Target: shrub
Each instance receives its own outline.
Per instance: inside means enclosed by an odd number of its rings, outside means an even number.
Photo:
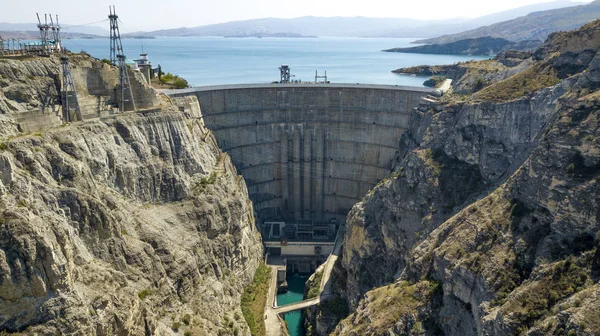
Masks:
[[[170,73],[166,73],[160,77],[160,82],[163,84],[169,84],[178,89],[181,89],[189,87],[189,83],[184,79],[178,76],[174,75]]]
[[[172,85],[176,87],[174,88],[181,89],[186,88],[190,85],[188,83],[185,79],[178,77],[173,81]]]
[[[147,297],[155,293],[150,289],[146,289],[144,290],[139,292],[138,295],[138,296],[140,300],[144,300]]]
[[[315,274],[315,276],[313,280],[308,282],[308,288],[307,295],[306,299],[311,299],[316,297],[319,296],[320,292],[320,286],[323,276],[323,271],[320,272]]]
[[[186,326],[190,324],[191,318],[192,317],[188,314],[185,314],[182,320],[182,321]]]
[[[177,322],[173,322],[171,328],[173,331],[178,332],[180,327],[181,327],[181,323]]]
[[[486,84],[486,82],[482,77],[478,77],[474,85],[473,90],[475,92],[481,90]]]
[[[268,290],[270,282],[271,269],[264,264],[260,264],[255,274],[252,282],[245,288],[241,298],[241,303],[243,315],[250,329],[251,335],[256,336],[265,336],[264,315],[264,310],[266,302]]]

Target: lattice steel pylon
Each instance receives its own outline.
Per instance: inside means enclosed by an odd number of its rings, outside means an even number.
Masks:
[[[47,21],[47,14],[45,14],[45,22],[42,24],[38,13],[36,13],[38,21],[38,28],[40,31],[40,37],[42,45],[42,48],[43,52],[48,54],[50,53],[49,46],[48,31],[49,33],[50,26]]]
[[[119,69],[119,81],[121,92],[119,99],[119,107],[121,112],[125,112],[125,92],[128,91],[134,112],[136,108],[129,77],[125,53],[124,55],[118,24],[118,17],[116,14],[115,5],[109,7],[110,35],[110,60],[113,65],[117,65]]]
[[[63,111],[63,122],[71,122],[71,109],[70,98],[74,99],[77,120],[83,121],[83,119],[79,105],[77,93],[72,76],[70,69],[70,64],[65,51],[61,56],[62,74],[62,90],[61,88]]]
[[[58,15],[56,15],[56,24],[54,24],[54,22],[52,18],[52,15],[49,15],[50,17],[51,24],[50,29],[52,30],[53,34],[55,49],[55,51],[60,52],[62,49],[61,39],[60,30],[61,28],[58,21]]]

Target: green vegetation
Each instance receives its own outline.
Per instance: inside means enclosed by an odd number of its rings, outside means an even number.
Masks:
[[[308,281],[308,288],[307,295],[306,299],[311,299],[316,297],[320,295],[320,286],[323,276],[324,271],[319,271],[321,272],[315,273],[314,279]]]
[[[191,320],[191,316],[189,314],[185,314],[182,320],[183,323],[187,326],[189,325]]]
[[[362,311],[351,315],[341,322],[345,330],[352,334],[364,335],[368,329],[369,334],[378,335],[386,334],[389,329],[400,321],[417,321],[422,320],[429,304],[432,304],[434,296],[440,293],[441,287],[439,283],[427,280],[423,280],[413,284],[406,281],[401,281],[382,287],[373,290],[367,293],[367,297],[363,300],[367,307]],[[424,329],[423,324],[413,325],[413,331],[417,332]]]
[[[566,173],[572,175],[575,171],[575,165],[576,164],[572,163],[571,164],[570,163],[566,169]]]
[[[540,89],[555,85],[560,82],[556,72],[551,66],[544,66],[539,64],[506,79],[485,88],[473,95],[476,100],[497,101],[506,101],[516,99],[534,92]]]
[[[104,58],[100,61],[103,63],[110,65],[112,65],[111,61],[105,58]]]
[[[552,307],[561,300],[578,292],[583,290],[589,278],[589,271],[586,266],[577,264],[577,258],[570,256],[564,260],[551,265],[545,272],[545,276],[536,281],[522,286],[523,290],[519,291],[506,307],[502,307],[506,312],[514,315],[522,325],[528,328],[532,326],[535,321],[549,315]]]
[[[193,190],[196,195],[198,195],[205,191],[205,190],[208,186],[213,184],[216,182],[217,176],[218,176],[216,172],[212,172],[209,176],[202,177],[199,181],[196,181],[193,187]]]
[[[264,312],[270,281],[271,272],[269,267],[266,265],[261,263],[256,271],[252,282],[245,288],[241,298],[241,303],[243,315],[248,325],[253,336],[265,336]]]
[[[347,301],[337,296],[332,299],[321,303],[320,304],[321,310],[326,313],[327,316],[331,314],[335,316],[339,320],[346,318],[349,314],[348,305]]]
[[[139,292],[138,295],[139,299],[142,300],[143,300],[149,296],[154,294],[154,291],[150,289],[146,289],[144,290]]]
[[[174,75],[170,73],[166,73],[160,77],[160,82],[163,84],[167,84],[172,86],[177,89],[181,89],[189,87],[189,83],[184,79],[176,75]]]
[[[8,148],[6,143],[5,142],[1,142],[0,145],[0,150],[7,150],[7,148]]]
[[[428,148],[423,151],[421,158],[425,161],[426,165],[432,169],[432,175],[435,177],[439,177],[441,173],[443,166],[441,163],[437,162],[434,154],[432,150],[433,149]]]
[[[173,331],[178,332],[180,327],[181,327],[181,323],[179,322],[173,322],[171,328]]]
[[[479,91],[484,88],[487,84],[487,81],[483,78],[482,77],[478,77],[474,85],[473,90],[474,92]]]

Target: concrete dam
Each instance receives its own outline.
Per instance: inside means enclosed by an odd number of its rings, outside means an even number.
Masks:
[[[338,84],[252,84],[203,87],[163,91],[171,97],[195,96],[198,100],[205,125],[212,130],[222,150],[228,153],[246,181],[267,247],[269,241],[287,240],[283,246],[288,246],[294,241],[312,242],[304,250],[316,248],[314,241],[320,238],[329,243],[319,248],[324,255],[334,246],[331,237],[335,238],[335,229],[330,224],[344,220],[349,210],[379,181],[389,175],[398,150],[399,139],[408,127],[411,111],[433,90],[424,88],[380,85]],[[296,246],[289,254],[304,254],[301,246]],[[292,230],[290,225],[285,223],[295,223]]]

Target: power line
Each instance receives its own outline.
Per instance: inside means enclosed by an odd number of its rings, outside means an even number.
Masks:
[[[104,19],[104,20],[93,22],[82,24],[74,25],[70,25],[66,27],[63,27],[63,30],[70,30],[74,28],[85,26],[88,26],[97,24],[109,21],[109,19]]]

